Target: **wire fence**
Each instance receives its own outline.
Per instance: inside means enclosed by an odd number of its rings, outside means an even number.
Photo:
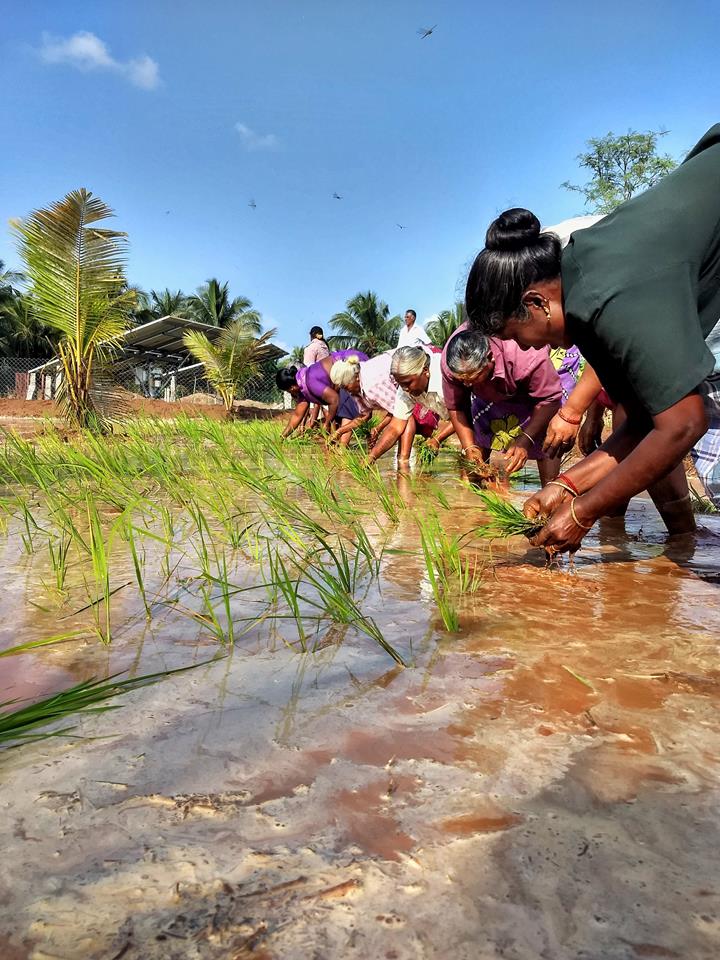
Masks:
[[[117,384],[130,392],[142,397],[170,402],[192,399],[205,402],[221,402],[205,377],[201,363],[179,368],[157,360],[143,361],[127,360],[112,367],[112,375]],[[51,399],[55,396],[59,381],[59,369],[57,364],[43,358],[10,358],[0,358],[0,397],[20,400]],[[265,365],[260,376],[249,382],[239,398],[283,408],[286,395],[279,391],[275,383],[276,367],[274,361]]]

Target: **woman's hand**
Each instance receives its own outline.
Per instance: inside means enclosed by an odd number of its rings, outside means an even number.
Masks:
[[[368,437],[368,446],[371,450],[374,447],[377,441],[380,434],[380,431],[378,427],[373,427],[370,431]]]
[[[580,428],[580,424],[570,424],[557,413],[549,423],[546,433],[543,450],[549,458],[553,458],[571,449]]]
[[[571,494],[561,486],[554,484],[548,484],[525,502],[523,509],[525,516],[532,518],[540,516],[550,517],[557,511],[564,502],[571,500]]]
[[[535,537],[529,540],[532,545],[544,548],[548,553],[553,554],[568,551],[572,553],[576,552],[588,530],[576,523],[571,508],[570,502],[561,505],[552,515],[549,521]],[[581,514],[580,518],[582,523],[589,527],[595,518],[587,518]],[[577,513],[578,510],[578,497],[573,504]]]
[[[527,461],[528,457],[527,441],[522,437],[517,442],[509,447],[505,453],[505,468],[506,472],[509,476],[521,469]]]
[[[588,456],[602,445],[603,419],[603,408],[596,402],[589,410],[587,415],[578,435],[578,446],[583,456]]]
[[[482,449],[476,446],[465,447],[462,453],[464,460],[470,462],[483,464],[485,461]]]
[[[435,437],[431,437],[426,440],[426,447],[435,451],[439,451],[440,447],[440,443]]]

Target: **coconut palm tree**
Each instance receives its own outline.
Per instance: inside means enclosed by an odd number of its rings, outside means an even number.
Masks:
[[[282,367],[294,365],[301,366],[304,364],[304,347],[300,346],[294,346],[288,354],[278,361],[278,366]]]
[[[167,316],[172,316],[188,318],[193,313],[189,302],[190,298],[180,290],[171,291],[168,287],[161,291],[151,290],[149,296],[149,307],[154,317],[159,318]]]
[[[190,330],[184,334],[184,343],[191,354],[203,365],[206,378],[220,396],[227,412],[231,412],[234,400],[243,396],[247,386],[261,375],[263,363],[272,358],[275,351],[269,341],[277,334],[274,328],[259,336],[253,324],[246,324],[243,319],[232,321],[213,342],[202,331]]]
[[[331,338],[334,346],[341,348],[354,348],[362,351],[371,356],[392,348],[396,345],[402,320],[398,315],[391,317],[388,305],[377,297],[373,291],[355,294],[347,303],[346,310],[333,316],[329,324],[338,332]]]
[[[37,315],[37,310],[30,296],[16,293],[13,297],[0,302],[0,355],[27,358],[43,358],[52,356],[59,337],[57,331],[41,322]]]
[[[248,298],[240,296],[230,300],[229,283],[220,284],[217,279],[211,278],[197,290],[196,294],[188,297],[188,304],[192,318],[212,326],[227,326],[234,321],[242,319],[246,327],[252,327],[259,335],[262,328],[261,315],[252,308],[252,303]]]
[[[433,344],[439,347],[443,347],[452,334],[466,319],[463,302],[457,302],[453,310],[443,310],[438,314],[437,319],[427,324],[426,331]]]
[[[80,427],[102,426],[104,421],[95,389],[102,366],[129,326],[131,312],[136,302],[136,293],[128,290],[124,275],[126,234],[95,225],[113,215],[113,211],[99,198],[83,188],[72,192],[47,208],[34,211],[26,219],[13,224],[29,283],[29,292],[38,319],[60,333],[57,348],[62,374],[58,399],[65,414]]]

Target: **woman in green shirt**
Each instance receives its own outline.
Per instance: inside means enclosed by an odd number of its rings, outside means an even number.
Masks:
[[[577,345],[614,401],[623,404],[628,421],[600,448],[564,474],[566,486],[552,485],[526,502],[526,514],[551,513],[551,520],[535,541],[553,551],[574,550],[596,520],[642,490],[667,478],[692,447],[708,493],[720,504],[720,278],[720,124],[707,133],[679,167],[649,191],[626,202],[596,224],[574,234],[562,252],[557,235],[541,232],[538,219],[526,209],[512,209],[500,215],[488,229],[485,249],[476,257],[467,282],[466,307],[471,324],[487,334],[515,340],[524,347]]]

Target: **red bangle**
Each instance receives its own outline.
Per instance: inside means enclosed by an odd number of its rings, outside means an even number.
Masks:
[[[565,474],[560,473],[555,479],[563,483],[573,492],[575,496],[580,496],[580,493],[577,487],[569,477]]]
[[[563,409],[561,407],[558,411],[558,415],[562,419],[568,424],[577,426],[581,424],[582,420],[582,417],[576,419],[570,417],[563,413]]]

